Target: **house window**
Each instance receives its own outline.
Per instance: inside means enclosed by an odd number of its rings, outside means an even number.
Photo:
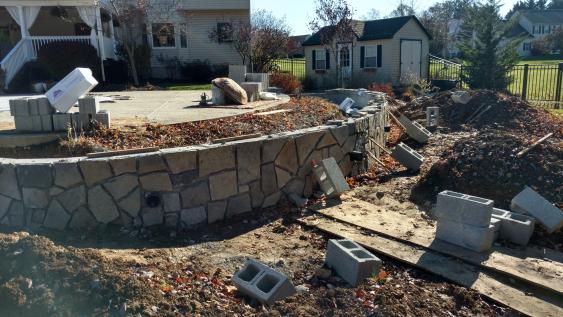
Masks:
[[[315,50],[316,59],[315,62],[315,69],[318,70],[326,70],[326,50],[318,49],[319,50]]]
[[[152,23],[152,29],[153,47],[158,48],[171,48],[176,47],[176,43],[174,25],[171,23]]]
[[[531,43],[523,43],[523,51],[530,51],[531,49]]]
[[[348,47],[342,47],[340,50],[340,57],[339,55],[340,61],[340,66],[343,67],[349,67],[350,65],[350,52]]]
[[[186,23],[181,23],[180,25],[179,23],[180,41],[180,47],[183,48],[187,48],[188,42],[188,28]]]
[[[234,41],[233,40],[233,28],[231,23],[217,23],[217,31],[218,39],[219,43],[230,42]]]
[[[377,46],[366,46],[365,48],[364,67],[367,68],[376,68],[377,66]]]

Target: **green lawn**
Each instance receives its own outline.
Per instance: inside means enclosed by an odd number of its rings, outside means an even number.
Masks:
[[[196,84],[174,83],[159,83],[159,87],[160,86],[166,90],[179,91],[186,91],[205,90],[211,90],[213,85],[209,84]]]
[[[525,58],[520,61],[519,64],[532,64],[539,65],[537,64],[546,65],[563,63],[563,57],[561,56],[551,56],[547,55],[549,56],[545,56],[531,57]]]
[[[306,63],[305,59],[279,59],[275,61],[277,70],[283,72],[287,72],[292,74],[298,78],[303,79],[305,78],[306,71],[305,66],[306,68]]]

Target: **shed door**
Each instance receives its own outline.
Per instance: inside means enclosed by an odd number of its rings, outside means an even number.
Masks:
[[[421,76],[421,64],[422,42],[417,40],[401,40],[401,82],[406,83],[413,82],[419,80]]]

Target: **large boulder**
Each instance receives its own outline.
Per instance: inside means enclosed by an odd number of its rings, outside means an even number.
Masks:
[[[217,78],[212,81],[212,84],[216,87],[222,90],[227,98],[233,101],[235,104],[244,105],[248,103],[248,99],[246,91],[239,85],[233,80],[228,78]]]

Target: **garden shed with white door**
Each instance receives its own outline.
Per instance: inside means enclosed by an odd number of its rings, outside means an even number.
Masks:
[[[322,43],[321,36],[322,30],[316,33],[304,42],[306,63],[306,76],[309,84],[317,88],[343,87],[347,88],[358,87],[366,87],[372,83],[390,84],[397,86],[408,84],[419,79],[426,79],[428,74],[429,52],[430,35],[420,22],[415,16],[400,17],[368,21],[353,21],[354,34],[344,40],[340,39],[330,44]]]

